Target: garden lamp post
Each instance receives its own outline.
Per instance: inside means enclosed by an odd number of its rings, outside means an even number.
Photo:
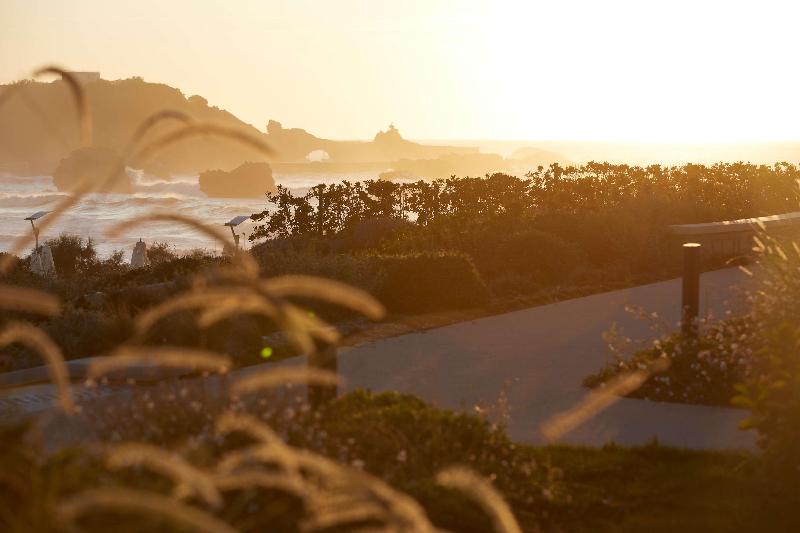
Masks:
[[[49,213],[51,211],[39,211],[29,216],[24,219],[30,221],[32,229],[35,239],[35,250],[39,250],[39,243],[38,239],[39,235],[39,230],[36,226],[34,222]]]
[[[235,245],[237,249],[239,248],[240,236],[235,233],[234,228],[239,225],[246,220],[250,219],[250,216],[242,215],[235,217],[223,225],[230,227],[231,232],[234,240]]]
[[[700,262],[701,244],[697,243],[684,243],[682,247],[684,258],[682,286],[681,328],[683,336],[687,339],[696,337],[697,333],[697,323],[699,311],[700,271]]]

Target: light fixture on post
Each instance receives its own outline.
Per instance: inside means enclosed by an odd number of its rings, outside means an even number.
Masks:
[[[30,221],[35,238],[35,250],[39,250],[39,231],[34,222],[49,213],[51,211],[39,211],[29,216],[24,219]]]
[[[243,222],[250,219],[250,216],[242,215],[235,217],[228,222],[223,225],[230,227],[231,232],[234,239],[235,245],[237,249],[239,248],[240,236],[235,233],[234,228],[238,226]]]

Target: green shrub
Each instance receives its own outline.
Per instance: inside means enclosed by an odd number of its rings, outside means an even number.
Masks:
[[[391,311],[407,313],[414,312],[429,312],[473,307],[485,304],[489,296],[488,289],[481,279],[471,260],[464,254],[446,252],[391,256],[376,256],[383,277],[375,296]]]
[[[312,237],[278,239],[253,247],[253,254],[260,264],[262,275],[269,277],[290,274],[300,274],[317,276],[342,282],[357,287],[374,294],[380,285],[381,273],[373,262],[366,256],[335,252],[330,242]],[[325,308],[318,303],[314,306],[318,309]],[[340,307],[338,312],[343,312]]]
[[[503,239],[491,255],[494,271],[530,279],[543,285],[567,282],[582,259],[576,246],[565,241],[553,234],[533,229],[529,229],[512,235],[507,238]]]
[[[59,346],[67,359],[79,358],[100,355],[107,355],[117,346],[130,338],[133,332],[133,321],[129,315],[109,314],[102,311],[70,308],[66,308],[61,315],[51,319],[44,324],[43,328]]]
[[[756,372],[746,383],[738,387],[740,395],[735,398],[736,403],[751,410],[751,417],[743,423],[743,427],[756,429],[759,434],[759,443],[768,459],[772,477],[779,480],[782,487],[791,487],[794,491],[800,479],[800,328],[796,323],[780,322],[762,333],[762,344],[757,354]]]
[[[381,243],[394,238],[397,234],[406,229],[413,227],[410,222],[398,218],[376,217],[372,217],[355,223],[337,236],[338,244],[342,250],[355,251],[360,251],[374,249],[378,248]]]
[[[760,445],[764,450],[767,463],[775,481],[789,493],[796,495],[796,488],[800,480],[800,325],[800,250],[795,243],[767,235],[761,235],[756,247],[760,253],[755,274],[755,286],[751,291],[753,307],[751,313],[756,333],[751,342],[754,353],[753,371],[739,388],[739,393],[734,402],[751,410],[751,417],[743,425],[758,431]]]
[[[98,262],[96,250],[93,242],[90,238],[85,240],[77,235],[61,234],[58,238],[50,239],[45,242],[51,249],[57,276],[65,278],[71,278],[77,275],[86,273],[94,264]]]
[[[177,259],[178,255],[175,251],[173,246],[166,242],[157,242],[150,245],[147,250],[147,254],[150,265],[155,266],[172,261]]]
[[[627,358],[622,353],[614,352],[614,361],[596,373],[586,377],[582,383],[588,387],[600,387],[607,381],[621,374],[627,374],[649,366],[662,359],[670,363],[667,369],[650,377],[643,385],[631,393],[631,397],[660,401],[708,405],[729,406],[736,393],[736,386],[751,375],[754,359],[752,351],[753,323],[748,317],[701,323],[698,339],[686,339],[679,333],[670,334],[654,342],[652,347],[638,352]],[[614,341],[608,333],[607,339],[613,347]]]
[[[466,466],[491,479],[529,529],[536,527],[540,518],[538,510],[546,506],[545,489],[557,491],[558,484],[549,479],[547,467],[538,465],[531,448],[514,444],[503,429],[479,416],[436,408],[413,396],[357,390],[340,397],[318,411],[304,409],[290,398],[278,398],[237,406],[242,409],[258,413],[291,446],[308,450],[366,471],[418,500],[437,526],[459,533],[483,533],[492,529],[489,519],[473,502],[460,493],[440,486],[434,480],[438,472],[450,466]],[[89,411],[90,419],[99,421],[102,439],[145,438],[148,442],[167,448],[177,446],[189,449],[187,455],[210,464],[240,443],[231,439],[221,440],[214,435],[213,420],[225,406],[211,404],[201,388],[188,383],[189,393],[179,402],[174,402],[174,390],[159,387],[143,392],[118,407],[110,414],[101,405],[98,412]],[[232,499],[218,512],[241,530],[257,530],[267,524],[282,531],[283,522],[265,522],[264,516],[257,516],[258,522],[240,507],[243,501],[254,502],[257,493],[252,491]],[[281,519],[295,527],[302,517],[301,509],[290,508]],[[273,503],[286,503],[286,494],[272,493]],[[131,482],[137,486],[144,481],[140,475]],[[191,436],[191,444],[184,443]]]
[[[546,473],[533,467],[530,458],[511,441],[503,429],[478,416],[435,408],[416,397],[394,393],[375,393],[359,390],[338,398],[320,413],[319,421],[305,426],[312,429],[290,434],[290,442],[302,447],[311,447],[327,456],[337,456],[345,462],[357,464],[419,500],[439,527],[465,533],[491,531],[491,525],[487,518],[461,495],[438,485],[434,479],[435,473],[450,466],[467,465],[485,476],[493,476],[499,489],[511,500],[520,504],[538,487],[540,495]]]

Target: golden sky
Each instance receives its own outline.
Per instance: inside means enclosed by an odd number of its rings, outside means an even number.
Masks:
[[[270,118],[333,138],[369,138],[393,120],[406,137],[421,139],[533,139],[639,141],[755,141],[800,139],[800,101],[797,28],[800,1],[607,1],[359,0],[0,0],[0,83],[27,77],[32,69],[52,62],[73,70],[99,70],[107,80],[135,76],[181,88],[187,95],[198,94],[262,129]]]

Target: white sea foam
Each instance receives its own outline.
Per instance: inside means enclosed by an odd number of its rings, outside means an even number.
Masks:
[[[105,256],[118,249],[124,250],[129,258],[134,242],[140,237],[150,242],[167,241],[181,251],[196,248],[215,249],[215,244],[205,237],[173,224],[153,224],[141,229],[140,234],[132,234],[113,239],[106,238],[105,231],[118,221],[156,209],[163,209],[194,216],[213,224],[222,224],[237,215],[249,215],[269,208],[266,198],[223,199],[206,197],[199,188],[197,176],[181,176],[168,181],[138,173],[131,173],[134,180],[135,194],[90,194],[42,234],[43,239],[57,236],[61,233],[74,233],[94,240],[101,255]],[[50,209],[67,194],[57,190],[49,176],[30,177],[0,176],[0,251],[8,250],[16,237],[30,230],[30,224],[23,219],[36,211]],[[300,179],[277,176],[276,180],[288,187],[297,194],[304,194],[310,186],[320,183],[333,183],[341,181],[342,177],[326,176],[304,176]],[[249,236],[254,224],[246,222],[236,230]]]

